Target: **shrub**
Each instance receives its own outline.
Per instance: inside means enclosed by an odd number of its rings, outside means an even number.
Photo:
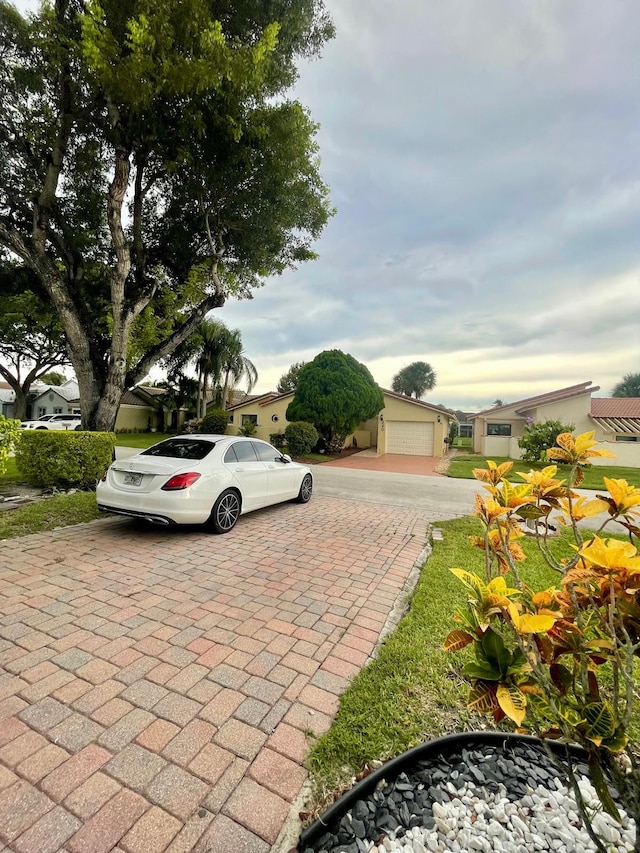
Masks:
[[[246,437],[250,437],[254,435],[256,431],[257,427],[256,423],[252,421],[246,421],[239,429],[239,435]]]
[[[639,743],[633,743],[633,720],[638,693],[637,666],[640,655],[640,557],[634,543],[640,536],[640,488],[631,487],[625,480],[604,478],[608,492],[593,498],[578,495],[572,488],[581,478],[581,468],[594,457],[614,455],[594,448],[593,431],[574,437],[568,431],[557,438],[557,447],[548,450],[547,459],[569,465],[567,479],[556,479],[557,465],[520,475],[525,482],[513,485],[506,477],[514,463],[493,464],[474,472],[489,494],[476,496],[476,510],[485,532],[471,541],[485,553],[485,579],[457,567],[451,570],[467,589],[467,608],[454,617],[461,627],[449,633],[444,647],[453,652],[472,645],[476,656],[462,670],[471,683],[468,704],[473,710],[491,714],[496,722],[509,721],[520,731],[579,744],[586,750],[591,778],[604,810],[619,820],[619,813],[605,780],[611,778],[627,812],[640,827],[640,767],[637,761]],[[526,558],[517,540],[524,535],[520,521],[532,521],[538,547],[546,562],[559,573],[558,586],[537,591],[522,583],[517,565]],[[618,521],[629,532],[629,541],[599,538],[584,541],[577,521],[602,514],[607,516],[598,533],[611,521]],[[574,543],[564,558],[556,556],[548,544],[549,519],[552,512],[570,529]],[[595,825],[587,811],[569,759],[563,769],[574,791],[587,832],[597,842]]]
[[[224,435],[229,421],[229,413],[222,409],[212,409],[207,414],[201,423],[200,428],[201,433],[220,435]]]
[[[21,437],[20,421],[16,419],[9,419],[0,414],[0,475],[5,472],[9,454],[17,445]]]
[[[282,450],[285,444],[285,436],[283,432],[276,433],[270,434],[269,439],[271,444],[277,449]]]
[[[525,462],[534,463],[546,460],[546,452],[555,445],[557,437],[563,433],[569,433],[573,431],[573,425],[564,425],[560,422],[555,420],[548,420],[544,422],[526,424],[523,435],[518,442],[519,448],[525,451],[522,458]]]
[[[23,432],[16,450],[16,462],[19,473],[28,482],[43,488],[55,488],[66,489],[72,487],[84,489],[93,489],[112,460],[115,443],[115,434],[90,432],[44,431]]]
[[[318,440],[318,433],[316,429],[312,424],[303,421],[299,421],[288,424],[285,431],[285,436],[289,451],[292,456],[297,457],[303,456],[307,453],[314,447]]]

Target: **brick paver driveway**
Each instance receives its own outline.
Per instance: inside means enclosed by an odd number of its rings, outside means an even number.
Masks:
[[[0,582],[0,844],[17,853],[99,853],[114,850],[145,853],[200,851],[210,853],[265,853],[275,841],[306,776],[307,732],[327,730],[347,680],[366,662],[390,610],[424,546],[427,515],[403,508],[317,497],[308,506],[282,505],[242,518],[233,532],[221,537],[190,530],[138,529],[126,520],[111,519],[1,543]]]

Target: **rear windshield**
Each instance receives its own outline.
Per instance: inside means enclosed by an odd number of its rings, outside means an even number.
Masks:
[[[214,442],[184,438],[177,438],[164,441],[143,451],[141,455],[148,455],[158,457],[186,459],[189,460],[200,460],[206,457],[215,446]]]

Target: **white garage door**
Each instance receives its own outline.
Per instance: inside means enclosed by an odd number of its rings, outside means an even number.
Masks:
[[[434,440],[434,423],[395,421],[386,423],[387,436],[386,443],[386,452],[394,454],[433,456]]]

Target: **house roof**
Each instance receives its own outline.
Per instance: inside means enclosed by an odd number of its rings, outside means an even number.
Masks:
[[[457,419],[455,411],[439,405],[434,404],[405,395],[383,388],[382,390],[384,394],[395,399],[401,400],[415,405],[442,413],[450,418]]]
[[[409,403],[445,414],[449,418],[456,418],[455,412],[442,406],[436,405],[385,389],[381,389],[383,394]],[[276,392],[269,392],[265,394],[253,397],[248,396],[240,403],[233,406],[229,406],[227,410],[231,411],[250,402],[260,406],[264,406],[281,399],[293,397],[294,391],[283,394],[279,394]]]
[[[79,401],[79,388],[76,382],[72,380],[69,380],[61,386],[50,385],[40,388],[36,400],[46,394],[53,392],[68,402]]]
[[[591,415],[595,417],[613,417],[640,418],[640,398],[620,398],[610,397],[608,398],[592,398],[591,403]]]
[[[250,402],[257,405],[262,406],[266,405],[277,400],[293,396],[294,392],[289,392],[285,394],[279,394],[276,392],[270,392],[260,395],[248,395],[241,401],[231,406],[227,406],[227,411],[231,411]]]
[[[592,386],[592,381],[590,380],[585,382],[559,389],[554,391],[484,410],[474,415],[470,415],[470,419],[477,417],[502,413],[508,409],[515,409],[516,414],[520,414],[538,406],[560,401],[587,393],[590,394],[596,391],[600,390],[599,386]]]
[[[640,435],[640,398],[593,398],[591,402],[591,417],[605,432],[626,435]]]

